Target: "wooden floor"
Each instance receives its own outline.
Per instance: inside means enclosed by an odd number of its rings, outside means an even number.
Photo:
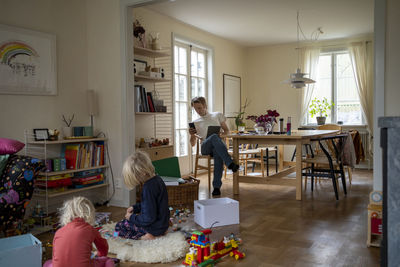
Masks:
[[[242,251],[246,253],[246,259],[236,261],[230,257],[226,257],[216,266],[375,266],[379,266],[379,248],[367,248],[366,244],[367,236],[367,214],[368,196],[372,188],[372,171],[362,170],[356,170],[353,174],[353,183],[345,197],[341,189],[339,196],[339,201],[336,202],[331,181],[324,180],[317,184],[312,193],[309,182],[302,201],[295,201],[295,188],[289,187],[247,184],[240,184],[240,195],[236,197],[232,195],[232,176],[223,181],[222,192],[222,197],[229,197],[240,201],[240,226],[238,226],[239,236],[243,239]],[[181,266],[182,260],[168,264],[147,264],[128,262],[120,263],[121,267],[136,266]],[[102,211],[112,211],[114,221],[120,220],[123,216],[125,209],[113,207],[101,208]],[[208,198],[206,176],[201,176],[199,199]]]

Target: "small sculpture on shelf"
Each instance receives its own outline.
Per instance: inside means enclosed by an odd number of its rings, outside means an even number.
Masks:
[[[151,41],[152,41],[151,44],[153,50],[161,50],[161,46],[159,42],[159,34],[157,31],[154,36],[151,34],[150,33]]]
[[[56,129],[53,130],[49,129],[49,139],[50,141],[54,141],[58,140],[58,137],[60,133],[60,131]]]

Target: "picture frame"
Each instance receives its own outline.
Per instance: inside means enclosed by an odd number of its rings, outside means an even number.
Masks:
[[[241,102],[241,78],[238,76],[236,76],[228,74],[223,74],[223,109],[225,117],[230,118],[235,118],[238,114],[240,112]]]
[[[49,130],[46,128],[39,128],[37,129],[33,129],[35,141],[40,141],[49,140]]]
[[[56,35],[0,24],[0,62],[4,63],[0,65],[0,94],[40,95],[57,95],[56,49]]]
[[[134,59],[134,74],[138,74],[142,71],[145,71],[145,69],[147,66],[147,62],[143,60]]]

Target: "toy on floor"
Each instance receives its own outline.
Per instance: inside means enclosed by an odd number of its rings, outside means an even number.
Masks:
[[[244,256],[246,255],[238,250],[239,240],[236,239],[233,234],[228,237],[224,237],[224,239],[218,242],[210,243],[208,235],[212,233],[211,229],[206,229],[202,231],[197,231],[193,232],[190,243],[190,251],[186,255],[185,260],[183,263],[184,265],[191,266],[201,267],[214,266],[217,261],[224,256],[228,254],[235,257],[236,260],[246,257]]]

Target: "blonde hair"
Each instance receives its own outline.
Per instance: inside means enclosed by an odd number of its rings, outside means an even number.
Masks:
[[[74,220],[76,218],[82,218],[86,222],[94,226],[95,220],[95,209],[91,201],[84,197],[78,196],[68,200],[64,202],[63,207],[59,209],[60,217],[60,222],[61,226],[63,226]]]
[[[200,96],[201,97],[194,97],[191,101],[191,106],[193,107],[195,103],[199,103],[206,107],[207,107],[206,99],[204,97]]]
[[[124,163],[123,167],[122,174],[124,178],[124,181],[127,187],[131,189],[141,184],[143,184],[149,179],[155,176],[155,170],[149,157],[147,153],[143,151],[138,150],[128,157]]]

